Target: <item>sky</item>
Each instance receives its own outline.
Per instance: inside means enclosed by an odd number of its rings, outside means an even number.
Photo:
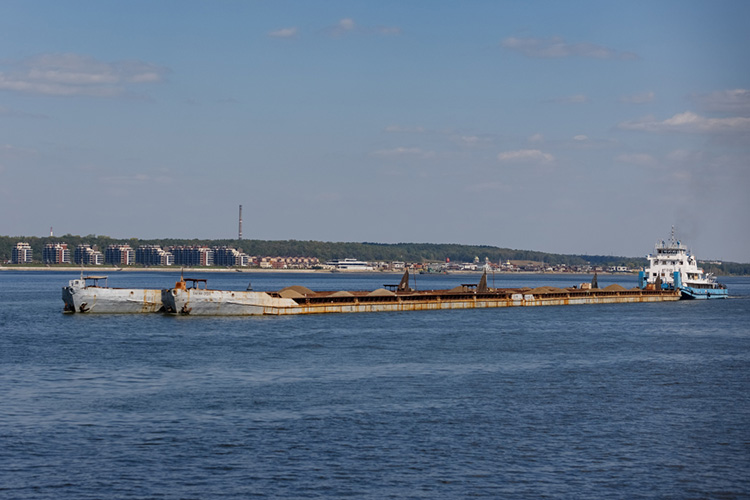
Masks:
[[[98,234],[119,238],[237,238],[239,205],[243,206],[244,239],[367,242],[458,243],[571,254],[643,257],[676,226],[677,236],[700,258],[750,263],[750,10],[745,0],[577,1],[196,1],[6,0],[0,3],[0,235],[15,236],[78,235]]]

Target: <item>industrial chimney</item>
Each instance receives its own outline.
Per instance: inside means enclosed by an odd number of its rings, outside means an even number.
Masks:
[[[238,240],[242,240],[242,205],[239,205],[239,223]]]

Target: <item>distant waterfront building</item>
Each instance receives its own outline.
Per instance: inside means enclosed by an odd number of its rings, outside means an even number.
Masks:
[[[170,266],[174,264],[174,257],[171,252],[164,250],[159,245],[141,245],[135,252],[135,263],[151,266],[151,265],[160,266]]]
[[[74,254],[74,263],[81,265],[102,265],[104,261],[104,255],[99,251],[87,244],[83,244],[76,247]]]
[[[320,264],[319,259],[315,257],[287,257],[284,259],[288,268],[299,269],[307,269],[311,268]]]
[[[279,256],[275,257],[267,256],[247,256],[248,265],[256,266],[265,269],[309,269],[321,266],[318,257],[287,257]]]
[[[18,242],[15,247],[12,248],[12,264],[23,264],[32,262],[32,250],[30,244],[26,242]]]
[[[174,257],[174,264],[184,266],[209,266],[214,265],[214,251],[208,247],[202,246],[176,246],[168,248]]]
[[[133,249],[127,244],[123,244],[121,245],[109,245],[105,251],[105,262],[109,264],[133,265],[135,256]]]
[[[227,266],[233,267],[238,266],[247,266],[250,259],[248,255],[230,247],[222,246],[222,247],[213,247],[214,257],[214,265]]]
[[[334,269],[345,271],[373,271],[374,267],[368,262],[362,261],[356,259],[348,258],[343,259],[334,259],[326,262],[326,266],[332,267]]]
[[[66,243],[47,243],[43,250],[43,262],[46,264],[54,264],[71,263],[71,258],[70,251]]]

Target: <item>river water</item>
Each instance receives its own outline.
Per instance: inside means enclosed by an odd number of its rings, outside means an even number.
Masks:
[[[61,289],[76,272],[0,272],[0,498],[6,499],[407,498],[749,498],[750,490],[750,278],[726,278],[732,296],[729,300],[447,311],[249,318],[166,317],[161,315],[62,315]],[[274,290],[298,283],[314,290],[373,289],[399,281],[399,276],[378,274],[202,273],[212,288]],[[168,288],[179,273],[111,273],[109,286]],[[496,276],[494,286],[568,286],[591,280],[586,276]],[[417,289],[446,288],[479,280],[479,276],[419,276]],[[599,285],[635,286],[635,276],[599,276]]]

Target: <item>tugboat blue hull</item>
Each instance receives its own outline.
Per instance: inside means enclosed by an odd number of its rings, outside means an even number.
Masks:
[[[689,287],[681,287],[680,290],[682,298],[683,299],[721,299],[728,297],[728,290],[724,288],[706,289],[697,289]]]

